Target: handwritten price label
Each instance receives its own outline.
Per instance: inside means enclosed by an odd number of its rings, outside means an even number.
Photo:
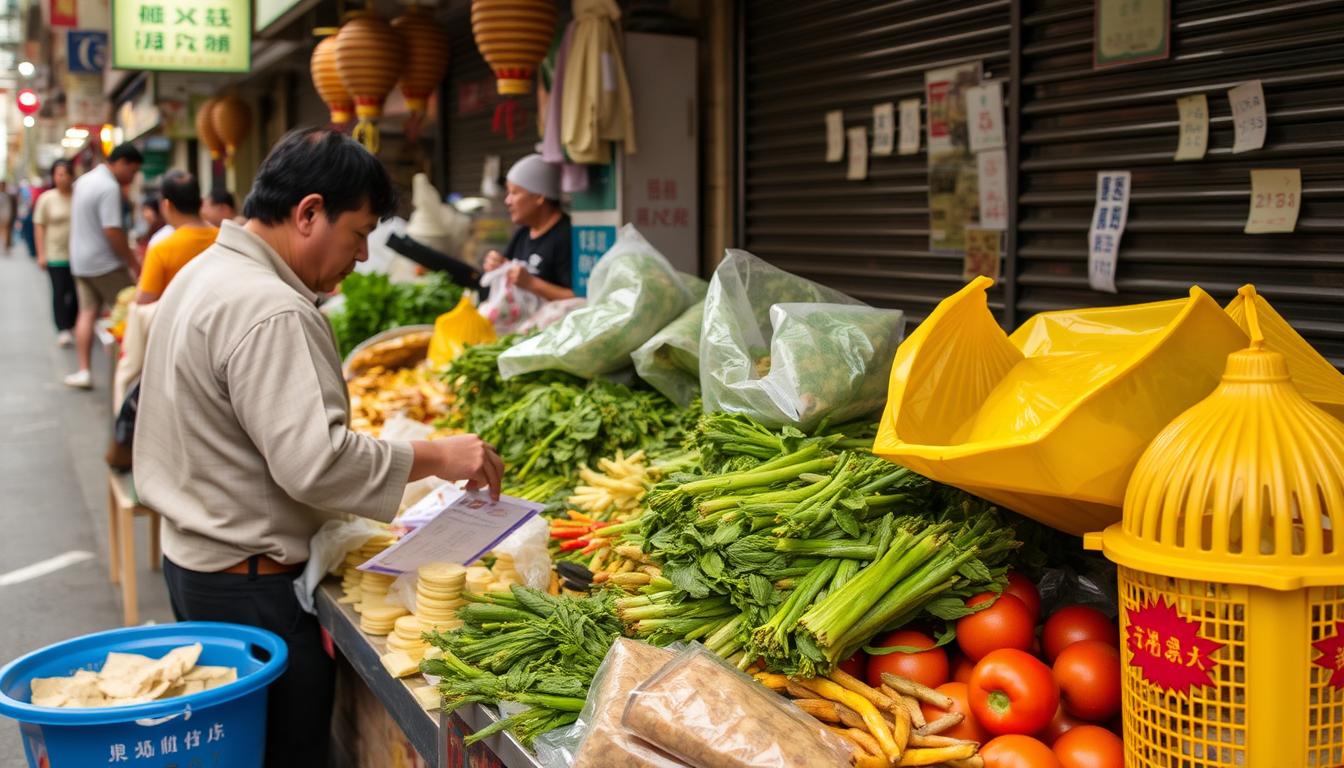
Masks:
[[[1252,169],[1251,174],[1252,187],[1250,208],[1244,232],[1249,234],[1258,233],[1289,233],[1294,231],[1300,209],[1302,192],[1300,169]]]
[[[826,135],[826,153],[825,158],[826,162],[839,162],[843,159],[845,141],[843,121],[843,112],[839,110],[827,112],[825,117]]]
[[[873,106],[873,133],[872,156],[887,156],[892,154],[895,148],[896,124],[895,105],[889,102]]]
[[[1177,101],[1180,131],[1177,149],[1173,159],[1177,161],[1202,159],[1205,155],[1207,148],[1209,124],[1209,115],[1207,98],[1203,93],[1179,98]]]
[[[899,140],[898,151],[900,155],[909,155],[918,153],[921,143],[921,123],[920,100],[917,98],[902,100],[899,105],[900,122],[899,127]]]
[[[1232,111],[1235,138],[1233,150],[1233,154],[1259,149],[1264,145],[1267,128],[1267,113],[1261,80],[1254,80],[1228,90],[1228,96]]]
[[[868,168],[868,142],[866,125],[847,129],[848,155],[849,159],[846,178],[850,180],[862,180],[867,178]]]
[[[983,151],[977,155],[980,226],[988,230],[1006,230],[1008,219],[1007,205],[1008,199],[1006,175],[1006,151],[1001,149]]]
[[[1005,147],[1002,95],[1000,82],[992,82],[979,86],[968,88],[965,93],[968,121],[970,149],[974,152]]]

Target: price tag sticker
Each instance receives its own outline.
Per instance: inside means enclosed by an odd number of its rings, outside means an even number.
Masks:
[[[1253,80],[1233,88],[1228,91],[1234,124],[1234,154],[1259,149],[1264,145],[1267,128],[1267,113],[1261,80]]]
[[[1179,114],[1179,138],[1174,160],[1178,161],[1203,159],[1207,149],[1209,126],[1209,118],[1207,98],[1203,93],[1178,98],[1177,103]]]
[[[846,177],[849,180],[861,180],[866,179],[868,170],[868,138],[866,125],[847,129],[848,156],[849,160]]]
[[[1003,148],[1005,144],[1002,96],[1001,83],[991,82],[986,84],[969,88],[965,91],[970,149],[974,152]]]
[[[920,148],[922,128],[921,123],[920,101],[918,98],[901,100],[899,107],[900,116],[898,154],[903,155],[917,154]]]
[[[872,156],[888,156],[892,154],[895,148],[895,136],[896,130],[895,117],[895,105],[889,102],[873,106],[873,133]]]
[[[1251,199],[1250,208],[1244,230],[1246,234],[1267,233],[1293,233],[1299,215],[1302,193],[1300,169],[1251,169]]]
[[[844,154],[844,138],[843,112],[839,110],[827,112],[825,117],[826,133],[826,162],[840,162]]]

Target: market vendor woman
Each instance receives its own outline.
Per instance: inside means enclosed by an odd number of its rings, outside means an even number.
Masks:
[[[508,282],[549,301],[572,298],[571,227],[570,219],[560,208],[560,170],[556,165],[546,162],[540,155],[532,154],[524,157],[512,166],[506,177],[507,187],[506,205],[512,222],[518,227],[505,252],[491,251],[486,255],[483,265],[486,271],[491,271],[507,263],[511,264]]]
[[[410,442],[380,441],[348,430],[349,404],[333,333],[315,304],[367,257],[366,237],[394,209],[394,193],[386,170],[364,147],[335,131],[310,129],[285,135],[263,162],[244,208],[246,224],[224,223],[214,244],[183,268],[162,295],[146,355],[134,446],[135,481],[142,502],[163,515],[164,573],[177,619],[239,622],[271,630],[285,639],[289,650],[289,670],[269,689],[266,765],[271,766],[325,765],[334,685],[334,663],[323,651],[317,619],[301,610],[293,586],[309,556],[309,540],[326,519],[350,513],[388,522],[396,513],[406,482],[432,475],[498,492],[503,466],[495,451],[474,435]]]

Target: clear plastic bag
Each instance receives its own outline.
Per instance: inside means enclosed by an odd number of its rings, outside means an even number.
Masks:
[[[642,379],[678,405],[686,407],[700,392],[699,351],[704,304],[703,300],[694,304],[631,354],[637,374]]]
[[[690,764],[702,768],[832,768],[851,764],[852,750],[846,741],[787,701],[728,665],[699,644],[694,644],[630,693],[621,722],[628,731]]]
[[[824,418],[836,423],[877,414],[885,402],[891,362],[905,330],[902,311],[872,308],[833,290],[775,268],[744,251],[731,250],[714,274],[705,302],[699,354],[701,386],[705,410],[745,413],[771,426],[795,426],[808,431]]]
[[[544,302],[541,298],[530,292],[509,284],[507,277],[511,263],[507,263],[483,275],[480,280],[481,288],[488,291],[488,297],[479,307],[480,314],[489,320],[499,334],[504,335],[515,332],[540,309]]]
[[[549,525],[546,519],[535,515],[493,548],[495,553],[504,553],[513,557],[514,568],[523,579],[526,586],[543,591],[547,591],[550,581],[552,563],[548,548],[549,536]]]
[[[500,373],[505,379],[533,371],[558,369],[586,378],[592,378],[630,365],[630,354],[681,313],[692,301],[691,294],[676,271],[658,251],[631,225],[625,225],[612,248],[600,259],[591,276],[587,306],[570,313],[559,322],[505,351],[498,359]]]

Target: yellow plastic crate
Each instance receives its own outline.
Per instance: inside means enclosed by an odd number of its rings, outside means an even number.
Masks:
[[[1101,549],[1119,568],[1126,765],[1132,768],[1217,768],[1228,766],[1327,768],[1344,765],[1344,479],[1344,424],[1304,398],[1293,382],[1285,355],[1269,349],[1257,321],[1253,289],[1244,289],[1251,348],[1231,354],[1220,387],[1158,434],[1136,465],[1125,499],[1123,521],[1087,539],[1088,547]]]

